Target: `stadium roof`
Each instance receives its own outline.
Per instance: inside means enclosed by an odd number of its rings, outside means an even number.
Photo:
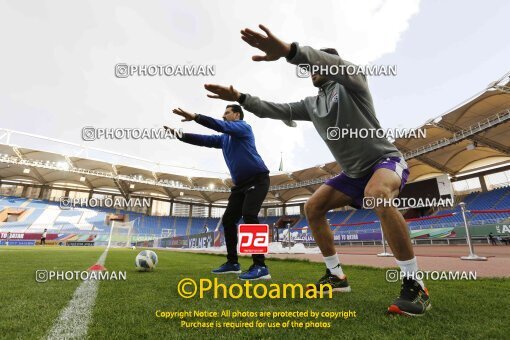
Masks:
[[[214,177],[203,177],[198,169],[184,169],[188,176],[176,174],[177,167],[101,150],[39,136],[7,130],[0,130],[0,180],[25,181],[40,184],[70,183],[85,189],[113,189],[125,194],[145,192],[168,198],[192,197],[210,202],[224,200],[228,197],[231,180]],[[410,167],[410,181],[432,177],[445,173],[455,177],[467,172],[510,163],[510,73],[492,83],[483,91],[446,113],[429,120],[418,128],[426,131],[426,138],[398,138],[393,142],[404,154]],[[271,187],[267,200],[285,202],[301,197],[309,196],[324,180],[339,173],[342,169],[334,162],[286,173],[277,173],[271,176]],[[39,146],[42,139],[52,142],[50,147],[40,151]]]
[[[423,139],[396,139],[394,143],[404,154],[408,160],[411,172],[410,181],[429,176],[444,173],[455,176],[463,172],[510,161],[510,72],[502,78],[490,84],[484,91],[446,113],[434,119],[431,119],[419,128],[425,129],[427,138]]]

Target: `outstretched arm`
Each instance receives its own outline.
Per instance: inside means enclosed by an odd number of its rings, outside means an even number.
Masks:
[[[240,137],[244,136],[250,133],[250,127],[237,121],[226,121],[215,119],[211,117],[199,114],[191,113],[178,108],[173,110],[173,113],[182,117],[183,117],[183,121],[189,121],[193,120],[199,124],[206,127],[219,132],[224,133],[235,136]]]
[[[253,113],[260,118],[268,118],[281,120],[287,123],[289,123],[294,120],[307,121],[311,120],[307,111],[303,100],[298,102],[284,103],[276,103],[262,100],[258,97],[247,94],[243,94],[243,98],[240,100],[240,104],[247,110]]]
[[[336,55],[332,55],[322,51],[314,49],[308,46],[300,47],[298,43],[294,43],[290,44],[282,41],[275,36],[263,24],[258,27],[265,32],[267,36],[254,31],[247,28],[241,31],[241,38],[251,46],[256,48],[266,53],[265,55],[252,56],[252,60],[257,61],[272,61],[280,59],[282,57],[286,57],[288,62],[296,65],[305,64],[312,66],[339,66],[340,70],[348,65],[353,65]],[[330,75],[326,72],[324,76],[352,90],[367,90],[367,83],[364,75],[359,74],[349,75],[344,72],[330,72]]]
[[[247,94],[241,93],[231,86],[230,87],[212,84],[204,85],[205,89],[213,93],[207,95],[208,97],[228,101],[237,101],[247,110],[253,113],[260,118],[269,118],[281,120],[287,123],[293,120],[298,120],[309,121],[310,119],[303,100],[298,102],[286,103],[275,103],[262,100],[258,97]]]
[[[199,146],[214,148],[222,148],[222,141],[220,135],[204,135],[187,133],[183,133],[181,138],[179,135],[174,133],[175,129],[169,127],[164,125],[164,129],[171,130],[174,135],[180,140],[186,143]]]

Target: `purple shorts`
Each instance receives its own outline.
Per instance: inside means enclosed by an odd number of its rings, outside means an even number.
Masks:
[[[350,197],[352,200],[351,206],[352,206],[358,209],[362,208],[365,188],[370,179],[376,170],[383,168],[393,171],[400,177],[401,181],[400,191],[402,190],[407,181],[409,174],[408,166],[404,159],[399,157],[388,157],[380,160],[371,170],[369,174],[359,178],[350,178],[343,172],[337,176],[326,181],[325,184],[330,186]]]

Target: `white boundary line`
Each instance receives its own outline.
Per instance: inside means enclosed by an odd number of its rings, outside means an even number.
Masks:
[[[73,296],[67,307],[60,312],[59,317],[55,320],[49,333],[47,339],[62,339],[85,338],[87,334],[89,324],[92,318],[92,312],[98,292],[99,280],[90,279],[82,282],[75,291]],[[104,265],[108,251],[108,247],[101,255],[98,260],[97,263]]]

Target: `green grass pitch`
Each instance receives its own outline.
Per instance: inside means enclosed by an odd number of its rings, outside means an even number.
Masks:
[[[508,338],[508,297],[510,293],[510,281],[505,279],[479,279],[475,281],[440,281],[427,283],[432,300],[432,310],[421,318],[411,318],[387,316],[384,311],[399,292],[399,284],[385,282],[385,270],[365,267],[344,266],[353,292],[333,295],[333,299],[214,299],[209,295],[202,299],[197,298],[185,299],[177,294],[177,284],[181,278],[217,278],[223,284],[243,283],[233,275],[213,276],[209,271],[225,261],[223,256],[164,251],[156,251],[160,262],[154,272],[138,272],[134,266],[135,257],[141,249],[113,249],[108,254],[105,265],[109,271],[127,271],[127,281],[101,281],[87,334],[88,339],[140,339],[144,338],[191,339],[314,339],[345,338],[374,339],[422,338],[441,339]],[[0,258],[2,265],[0,272],[0,338],[42,339],[47,335],[59,313],[69,302],[81,281],[52,281],[38,284],[35,280],[35,270],[85,270],[99,258],[104,248],[44,247],[0,247]],[[205,310],[214,311],[330,311],[355,310],[358,317],[331,321],[331,328],[291,329],[248,328],[228,329],[223,328],[203,329],[181,328],[179,319],[164,319],[155,317],[156,310],[167,311]],[[273,279],[263,283],[314,283],[324,272],[323,264],[299,261],[267,260]],[[241,258],[241,265],[245,270],[250,264],[249,258]],[[231,320],[224,321],[250,321],[252,318]]]

